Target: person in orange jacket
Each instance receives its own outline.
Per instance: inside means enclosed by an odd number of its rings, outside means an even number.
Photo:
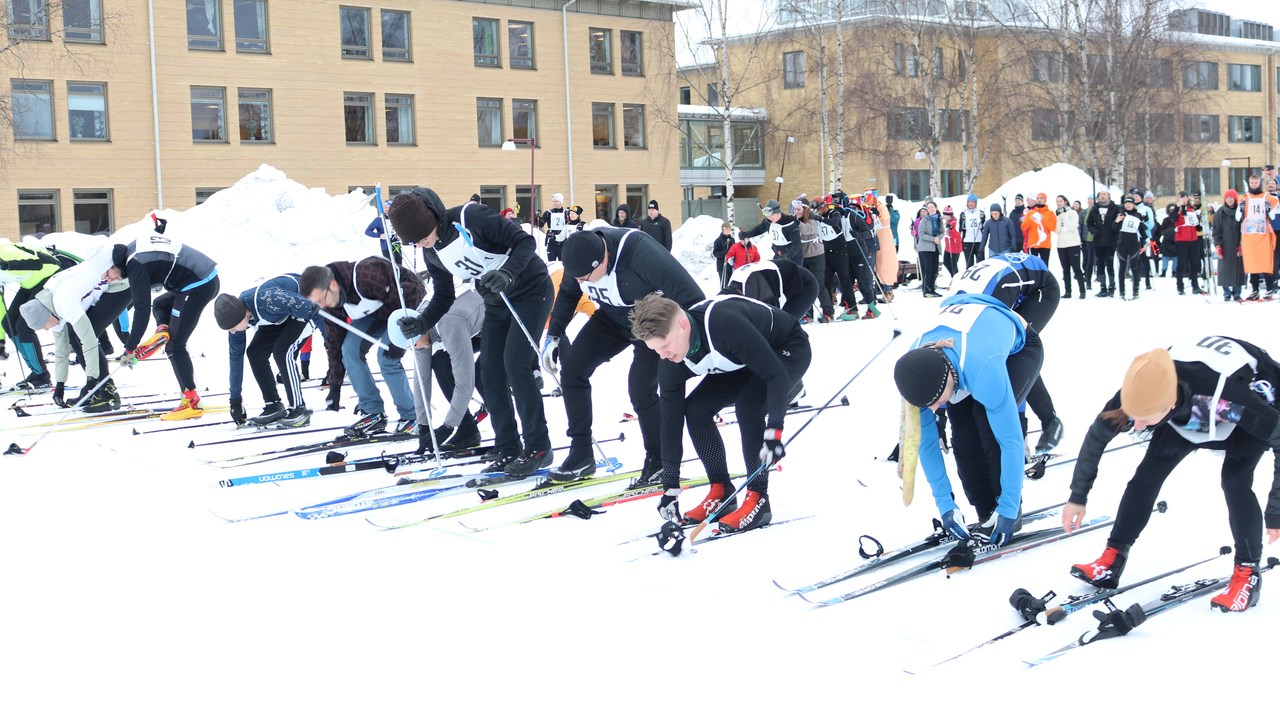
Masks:
[[[1047,207],[1047,195],[1041,191],[1036,197],[1035,206],[1024,213],[1021,222],[1021,229],[1025,239],[1024,250],[1030,254],[1034,254],[1047,263],[1050,255],[1051,247],[1051,237],[1057,228],[1057,221],[1056,214]]]

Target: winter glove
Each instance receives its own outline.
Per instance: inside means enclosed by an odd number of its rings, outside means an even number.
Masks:
[[[1219,259],[1224,259],[1224,254],[1222,246],[1216,246],[1215,250],[1216,254]]]
[[[420,455],[434,453],[434,448],[442,446],[447,439],[453,435],[456,428],[443,424],[433,430],[429,430],[427,425],[420,425],[418,429],[419,439],[419,444],[417,452]],[[434,434],[435,442],[433,447],[432,440],[432,434]]]
[[[120,365],[132,367],[136,365],[140,359],[137,353],[137,348],[132,349],[127,349],[119,358]]]
[[[763,465],[769,467],[776,463],[785,456],[785,447],[782,441],[782,428],[777,429],[766,429],[764,435],[764,442],[760,452],[760,458]]]
[[[503,269],[498,269],[489,272],[479,279],[480,284],[490,291],[496,294],[504,292],[509,287],[513,281],[512,275],[507,271]]]
[[[426,329],[423,325],[422,317],[415,315],[404,315],[397,319],[396,323],[399,329],[406,338],[418,337],[426,333]]]
[[[65,408],[68,406],[65,400],[65,383],[63,382],[56,383],[53,395],[53,401],[58,407]]]
[[[1244,206],[1238,206],[1235,213],[1235,219],[1237,223],[1242,222],[1243,216],[1242,210]]]
[[[385,356],[389,359],[398,361],[404,356],[406,349],[395,345],[391,344],[389,348],[384,351]]]
[[[548,373],[559,376],[559,350],[560,338],[555,336],[547,336],[543,342],[540,357],[543,369]]]
[[[678,497],[682,490],[679,487],[665,490],[659,501],[658,512],[664,521],[670,522],[679,525],[683,523],[683,517],[680,511],[678,503]]]
[[[964,518],[959,510],[950,510],[943,514],[942,520],[943,528],[949,535],[958,540],[965,541],[969,540],[970,536],[966,526]]]
[[[232,398],[230,401],[230,417],[237,427],[242,426],[247,422],[247,414],[243,407],[243,402],[241,398]]]
[[[1008,518],[1002,515],[994,515],[995,523],[990,535],[988,542],[991,546],[1000,547],[1008,543],[1013,535],[1016,522],[1016,518]]]

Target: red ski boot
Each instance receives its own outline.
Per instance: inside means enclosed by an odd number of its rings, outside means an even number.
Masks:
[[[1225,591],[1211,599],[1211,606],[1223,612],[1242,612],[1256,604],[1260,596],[1261,574],[1257,563],[1237,563],[1231,578],[1230,583]]]
[[[1113,589],[1118,587],[1119,579],[1125,565],[1126,559],[1126,553],[1114,547],[1107,546],[1100,558],[1091,563],[1085,563],[1073,565],[1070,571],[1071,575],[1101,589]]]
[[[745,531],[766,525],[771,521],[771,509],[768,496],[748,489],[741,504],[735,512],[722,516],[719,520],[719,531],[725,533]]]
[[[685,523],[696,526],[706,520],[708,516],[719,508],[726,497],[734,492],[733,486],[729,483],[712,483],[709,488],[709,493],[699,505],[684,513],[683,518]],[[726,510],[731,511],[738,506],[735,498]]]

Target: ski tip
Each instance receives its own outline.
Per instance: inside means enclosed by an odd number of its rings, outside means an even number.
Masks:
[[[780,590],[788,594],[795,594],[795,591],[787,588],[782,585],[776,580],[771,580],[774,586]]]

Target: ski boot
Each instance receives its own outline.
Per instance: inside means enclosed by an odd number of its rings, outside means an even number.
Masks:
[[[646,457],[639,476],[630,482],[626,491],[632,491],[660,485],[662,481],[663,465],[660,455],[646,455]]]
[[[555,454],[549,449],[542,450],[527,450],[505,466],[505,472],[512,477],[526,477],[552,464]]]
[[[292,408],[275,422],[275,427],[283,429],[295,429],[309,426],[310,422],[311,412],[303,405]]]
[[[276,422],[283,418],[286,414],[286,410],[282,402],[276,401],[267,404],[261,414],[247,420],[251,424],[260,427],[266,426]]]
[[[724,500],[735,491],[729,482],[723,483],[711,483],[708,494],[697,506],[683,514],[683,519],[686,524],[696,525],[705,521],[709,515],[719,509]],[[735,497],[725,509],[730,512],[737,509],[737,500]]]
[[[1210,600],[1211,606],[1223,612],[1243,612],[1257,603],[1260,596],[1261,576],[1258,563],[1237,563],[1226,590]]]
[[[1071,575],[1101,589],[1113,589],[1118,587],[1120,576],[1124,568],[1127,557],[1125,551],[1108,545],[1101,557],[1091,563],[1085,563],[1073,565],[1070,571]]]
[[[733,513],[719,517],[719,529],[721,533],[741,532],[767,525],[771,520],[771,509],[768,495],[748,489],[742,503]]]
[[[387,416],[383,413],[369,413],[354,423],[343,430],[344,435],[352,439],[365,438],[385,430],[387,425]]]
[[[569,482],[583,479],[594,475],[596,468],[592,447],[588,445],[571,445],[569,454],[561,465],[549,473],[550,480],[558,483]]]
[[[175,421],[193,419],[199,418],[203,416],[203,409],[199,407],[200,399],[197,392],[193,389],[183,391],[183,398],[179,406],[172,411],[161,416],[161,420],[166,421]]]

